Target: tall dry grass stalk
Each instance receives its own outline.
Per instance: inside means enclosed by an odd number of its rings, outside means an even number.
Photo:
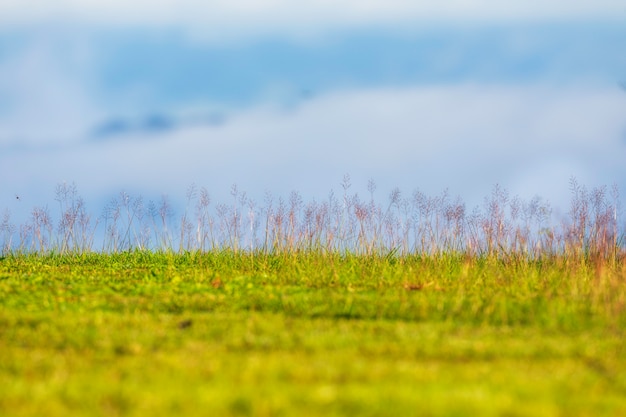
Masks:
[[[496,185],[481,205],[469,210],[461,199],[451,197],[447,190],[438,195],[428,196],[418,190],[406,197],[399,189],[394,189],[383,203],[376,199],[376,184],[370,180],[366,200],[352,192],[351,177],[345,176],[341,184],[342,192],[339,196],[331,191],[326,199],[305,201],[299,193],[293,191],[286,200],[267,194],[261,205],[233,185],[230,202],[213,204],[207,189],[193,185],[187,190],[185,209],[177,222],[171,202],[165,196],[157,203],[122,192],[109,201],[99,219],[89,215],[75,185],[61,184],[56,188],[57,221],[48,207],[34,207],[27,223],[17,226],[12,223],[10,211],[5,210],[0,223],[0,249],[3,254],[29,252],[82,253],[91,251],[116,252],[132,250],[152,250],[185,252],[229,250],[235,252],[291,253],[311,251],[326,253],[350,253],[362,255],[419,255],[436,256],[453,253],[473,258],[489,257],[507,260],[538,260],[559,257],[575,262],[614,263],[623,259],[625,238],[619,195],[616,186],[609,191],[604,187],[588,190],[573,178],[570,183],[572,197],[567,219],[556,219],[549,204],[538,196],[526,202]]]

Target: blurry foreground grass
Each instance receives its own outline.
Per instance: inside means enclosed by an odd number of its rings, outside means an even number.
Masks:
[[[0,415],[5,416],[149,416],[192,415],[238,416],[321,415],[422,416],[487,415],[572,416],[626,415],[626,268],[619,262],[610,265],[560,259],[537,261],[507,261],[446,256],[420,258],[306,254],[273,255],[220,253],[178,255],[144,252],[105,255],[47,256],[21,255],[0,259]]]

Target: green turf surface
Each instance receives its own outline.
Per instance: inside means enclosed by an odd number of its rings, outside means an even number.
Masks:
[[[114,255],[10,256],[0,259],[0,416],[172,416],[245,416],[336,415],[409,416],[521,415],[536,416],[626,416],[626,270],[621,263],[610,265],[560,259],[540,262],[465,258],[461,256],[410,258],[310,254],[260,255],[221,253],[178,255],[139,252]]]

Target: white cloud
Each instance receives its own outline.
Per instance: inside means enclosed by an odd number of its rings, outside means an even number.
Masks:
[[[338,190],[343,173],[351,173],[354,185],[364,187],[371,177],[379,183],[382,197],[394,185],[408,193],[417,188],[434,195],[449,187],[452,194],[460,194],[469,203],[479,203],[496,182],[527,198],[537,194],[562,206],[567,196],[570,175],[591,186],[618,182],[624,191],[626,147],[623,138],[626,127],[626,96],[618,89],[557,89],[540,86],[506,87],[446,86],[397,90],[343,91],[316,98],[289,112],[260,107],[233,115],[227,124],[218,128],[190,128],[163,135],[93,144],[49,152],[11,153],[0,155],[0,178],[12,178],[13,192],[52,192],[55,184],[62,181],[73,181],[92,198],[124,189],[151,195],[169,194],[182,202],[186,187],[193,182],[207,186],[216,200],[227,201],[230,185],[235,183],[257,198],[262,198],[265,189],[284,196],[293,188],[307,196],[324,197],[331,187]]]
[[[552,20],[626,19],[626,6],[622,0],[602,0],[591,2],[587,0],[514,0],[504,2],[500,0],[449,0],[445,1],[379,0],[351,0],[339,2],[326,0],[211,0],[39,0],[3,0],[0,4],[0,24],[21,24],[53,20],[72,21],[79,23],[111,25],[181,25],[191,30],[198,36],[215,40],[252,36],[260,34],[286,34],[298,36],[314,36],[322,34],[329,29],[360,26],[390,26],[394,28],[415,29],[416,21],[422,26],[442,21],[461,22]]]
[[[89,65],[89,49],[76,40],[51,42],[44,36],[38,36],[24,49],[0,63],[0,93],[7,101],[6,109],[0,116],[0,145],[14,144],[29,145],[46,143],[52,145],[57,145],[79,140],[86,127],[93,123],[101,115],[92,102],[87,90],[88,81],[86,69]]]

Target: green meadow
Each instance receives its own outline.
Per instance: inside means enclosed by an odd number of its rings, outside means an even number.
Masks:
[[[589,190],[571,179],[572,201],[566,217],[554,214],[548,203],[538,197],[525,202],[496,185],[482,206],[470,209],[446,192],[436,196],[392,190],[387,203],[379,203],[372,180],[365,199],[351,192],[349,175],[342,184],[343,193],[307,202],[295,191],[286,200],[268,195],[261,205],[233,186],[229,203],[214,203],[205,188],[189,187],[185,209],[174,217],[174,205],[165,197],[158,203],[121,193],[110,201],[99,218],[92,215],[74,185],[62,184],[56,188],[57,208],[34,207],[23,224],[17,225],[7,210],[0,220],[0,417],[35,416],[509,416],[626,416],[626,236],[618,192],[604,187]]]
[[[118,253],[48,254],[7,254],[0,259],[0,416],[328,416],[353,415],[376,416],[626,416],[626,268],[622,258],[607,260],[561,256],[538,259],[444,253],[431,255],[370,255],[317,251],[264,252],[220,251],[175,253],[138,250]]]

